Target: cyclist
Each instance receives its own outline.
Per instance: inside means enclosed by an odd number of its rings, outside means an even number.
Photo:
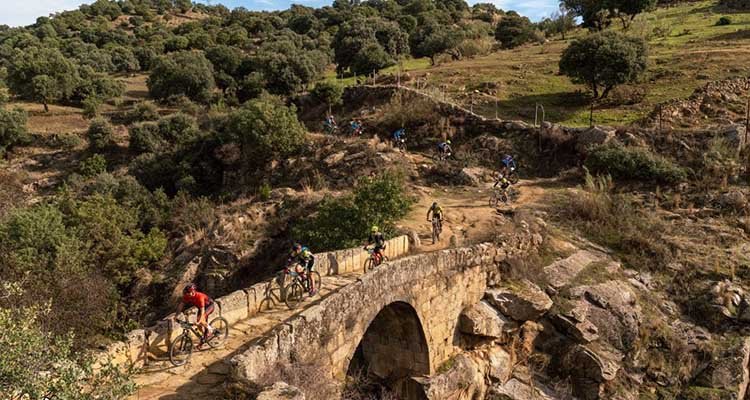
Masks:
[[[506,155],[501,159],[501,163],[500,174],[503,176],[508,176],[517,169],[516,163],[512,155]]]
[[[385,243],[385,238],[382,232],[380,232],[378,226],[371,226],[371,233],[368,239],[367,245],[374,244],[373,252],[376,256],[377,264],[380,264],[384,258],[383,255],[382,250],[384,250],[386,246]],[[366,245],[365,249],[368,247]]]
[[[406,133],[404,128],[401,128],[397,130],[392,134],[392,144],[394,147],[398,147],[400,141],[406,138]]]
[[[357,135],[361,134],[361,130],[362,126],[360,121],[354,119],[350,121],[350,130],[352,135]]]
[[[442,142],[438,144],[438,149],[441,156],[446,157],[450,156],[452,153],[451,145],[451,141],[449,140],[444,141],[446,142]]]
[[[327,130],[332,131],[336,129],[337,128],[337,124],[333,115],[328,115],[325,120],[324,122],[324,126]]]
[[[442,230],[443,216],[443,209],[439,206],[437,202],[433,202],[432,206],[428,209],[427,216],[427,221],[433,221],[437,219],[440,228],[438,232]],[[430,218],[430,214],[432,214],[432,219]],[[433,245],[434,243],[434,237],[433,239]]]
[[[437,218],[440,222],[442,225],[443,217],[443,211],[441,207],[439,206],[437,202],[433,202],[432,206],[428,209],[427,216],[427,220],[431,222],[430,215],[431,213],[432,215],[432,219]]]
[[[497,181],[493,186],[493,188],[495,188],[499,185],[502,190],[506,190],[511,184],[509,180],[505,178],[505,176],[501,174],[500,174]]]
[[[287,261],[287,266],[291,266],[296,263],[302,266],[305,271],[305,278],[307,279],[309,286],[309,293],[311,296],[315,294],[316,290],[313,280],[310,273],[313,269],[315,258],[313,253],[305,246],[303,246],[299,243],[294,243],[292,247],[291,253]]]
[[[198,310],[197,320],[198,328],[201,333],[201,342],[198,347],[200,348],[202,344],[206,342],[215,332],[208,324],[208,317],[213,313],[215,306],[214,301],[207,295],[197,291],[197,286],[191,282],[183,288],[183,296],[177,310],[177,315],[183,312],[186,305],[189,307],[192,306],[196,307]]]

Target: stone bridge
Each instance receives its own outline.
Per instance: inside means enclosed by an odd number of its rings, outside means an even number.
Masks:
[[[457,329],[459,317],[463,309],[480,301],[487,287],[488,277],[506,257],[505,250],[490,244],[480,244],[472,247],[453,249],[415,255],[384,264],[277,327],[243,352],[234,356],[231,360],[233,379],[250,385],[260,379],[272,369],[297,363],[313,363],[316,367],[330,372],[333,378],[342,378],[356,370],[365,370],[389,382],[406,398],[422,398],[410,377],[432,374],[459,349],[461,337]]]

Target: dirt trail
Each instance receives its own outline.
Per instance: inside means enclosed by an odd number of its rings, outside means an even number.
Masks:
[[[141,400],[194,398],[207,399],[220,399],[225,397],[223,384],[228,376],[229,368],[225,361],[246,348],[274,327],[356,280],[359,273],[339,276],[323,277],[323,289],[320,295],[303,303],[297,310],[289,311],[284,304],[277,304],[273,310],[262,312],[252,318],[238,322],[231,329],[229,339],[223,348],[206,350],[194,353],[189,365],[174,368],[167,360],[154,361],[135,378],[139,387],[138,392],[129,398]],[[503,206],[496,210],[489,207],[488,198],[491,192],[491,184],[486,184],[481,187],[445,188],[413,187],[419,199],[412,211],[399,225],[403,229],[417,231],[423,244],[415,251],[428,252],[449,247],[451,234],[458,236],[461,244],[489,239],[497,227],[507,223],[506,215],[519,208],[534,207],[544,191],[540,181],[522,181],[518,186],[520,194],[514,203]],[[433,245],[431,241],[431,223],[426,220],[426,212],[435,198],[445,210],[446,222],[439,242]]]

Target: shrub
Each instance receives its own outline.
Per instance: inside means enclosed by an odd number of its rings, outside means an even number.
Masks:
[[[97,118],[92,120],[87,132],[87,136],[91,147],[96,150],[103,150],[109,147],[114,141],[114,133],[111,125],[105,118]]]
[[[514,48],[524,44],[530,42],[534,39],[534,27],[528,18],[511,11],[504,16],[498,24],[495,33],[495,37],[502,45],[506,49]]]
[[[685,170],[666,159],[653,153],[646,149],[613,145],[608,145],[595,148],[587,158],[585,164],[587,168],[596,174],[608,174],[617,179],[623,179],[652,181],[664,184],[674,184],[683,181],[688,177]]]
[[[29,139],[26,128],[27,116],[25,112],[19,109],[15,110],[7,110],[0,108],[0,155],[6,150],[8,150],[19,144],[26,143]]]
[[[198,134],[197,123],[195,118],[183,113],[177,113],[161,118],[158,122],[159,135],[165,140],[171,143],[178,144],[186,143],[195,138]]]
[[[212,65],[202,52],[192,51],[184,51],[163,56],[156,61],[147,82],[149,90],[151,96],[158,99],[165,99],[175,95],[184,95],[195,101],[206,102],[210,99],[210,94],[215,85]]]
[[[388,234],[393,234],[393,223],[407,214],[413,202],[408,196],[404,189],[403,175],[391,172],[387,172],[375,178],[362,178],[351,195],[335,198],[327,197],[317,207],[317,211],[313,216],[302,221],[292,228],[292,233],[295,238],[303,241],[318,251],[325,251],[355,246],[361,243],[369,236],[371,225],[377,225]]]
[[[106,172],[107,166],[107,162],[103,155],[95,154],[90,157],[80,162],[78,168],[80,173],[85,177],[92,177],[100,174],[101,173]]]
[[[143,153],[155,152],[162,146],[164,142],[161,137],[158,124],[153,122],[144,122],[131,126],[129,129],[130,140],[129,145],[130,150],[140,154]]]
[[[0,299],[0,329],[3,333],[0,337],[0,347],[4,348],[0,356],[0,373],[3,391],[7,394],[12,394],[11,398],[44,398],[51,393],[60,398],[78,399],[87,398],[123,398],[134,393],[136,386],[130,379],[130,373],[119,368],[110,363],[106,363],[103,368],[94,368],[94,359],[88,356],[79,356],[74,353],[72,336],[68,335],[59,336],[51,333],[42,326],[43,322],[54,317],[52,309],[43,303],[33,306],[19,306],[22,302],[19,285],[12,286],[7,282],[0,282],[0,290],[4,294]]]
[[[157,121],[160,117],[157,106],[153,103],[148,101],[144,101],[136,104],[133,109],[128,115],[127,118],[131,123],[137,122],[150,121]]]
[[[342,103],[343,87],[333,82],[318,82],[312,91],[311,94],[316,101],[332,106],[340,105]]]
[[[732,23],[731,19],[730,18],[726,16],[723,16],[719,18],[719,19],[716,23],[717,26],[722,26],[731,25]]]
[[[559,64],[560,71],[569,77],[573,82],[587,85],[591,90],[595,98],[605,98],[615,86],[637,80],[647,70],[648,56],[647,45],[644,40],[627,36],[612,31],[595,34],[576,40],[563,52]]]
[[[103,102],[100,99],[94,96],[90,96],[85,99],[82,102],[83,109],[82,113],[84,118],[91,119],[97,117],[99,114],[99,108]]]

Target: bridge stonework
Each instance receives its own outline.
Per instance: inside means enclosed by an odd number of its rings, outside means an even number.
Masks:
[[[490,244],[482,244],[474,246],[415,255],[384,264],[271,331],[259,341],[231,359],[233,379],[248,384],[256,383],[271,369],[300,362],[311,363],[330,372],[335,379],[344,377],[355,359],[383,378],[402,378],[433,373],[458,350],[459,338],[457,331],[458,318],[464,308],[479,301],[485,292],[488,272],[495,270],[498,263],[505,259],[505,250]]]

